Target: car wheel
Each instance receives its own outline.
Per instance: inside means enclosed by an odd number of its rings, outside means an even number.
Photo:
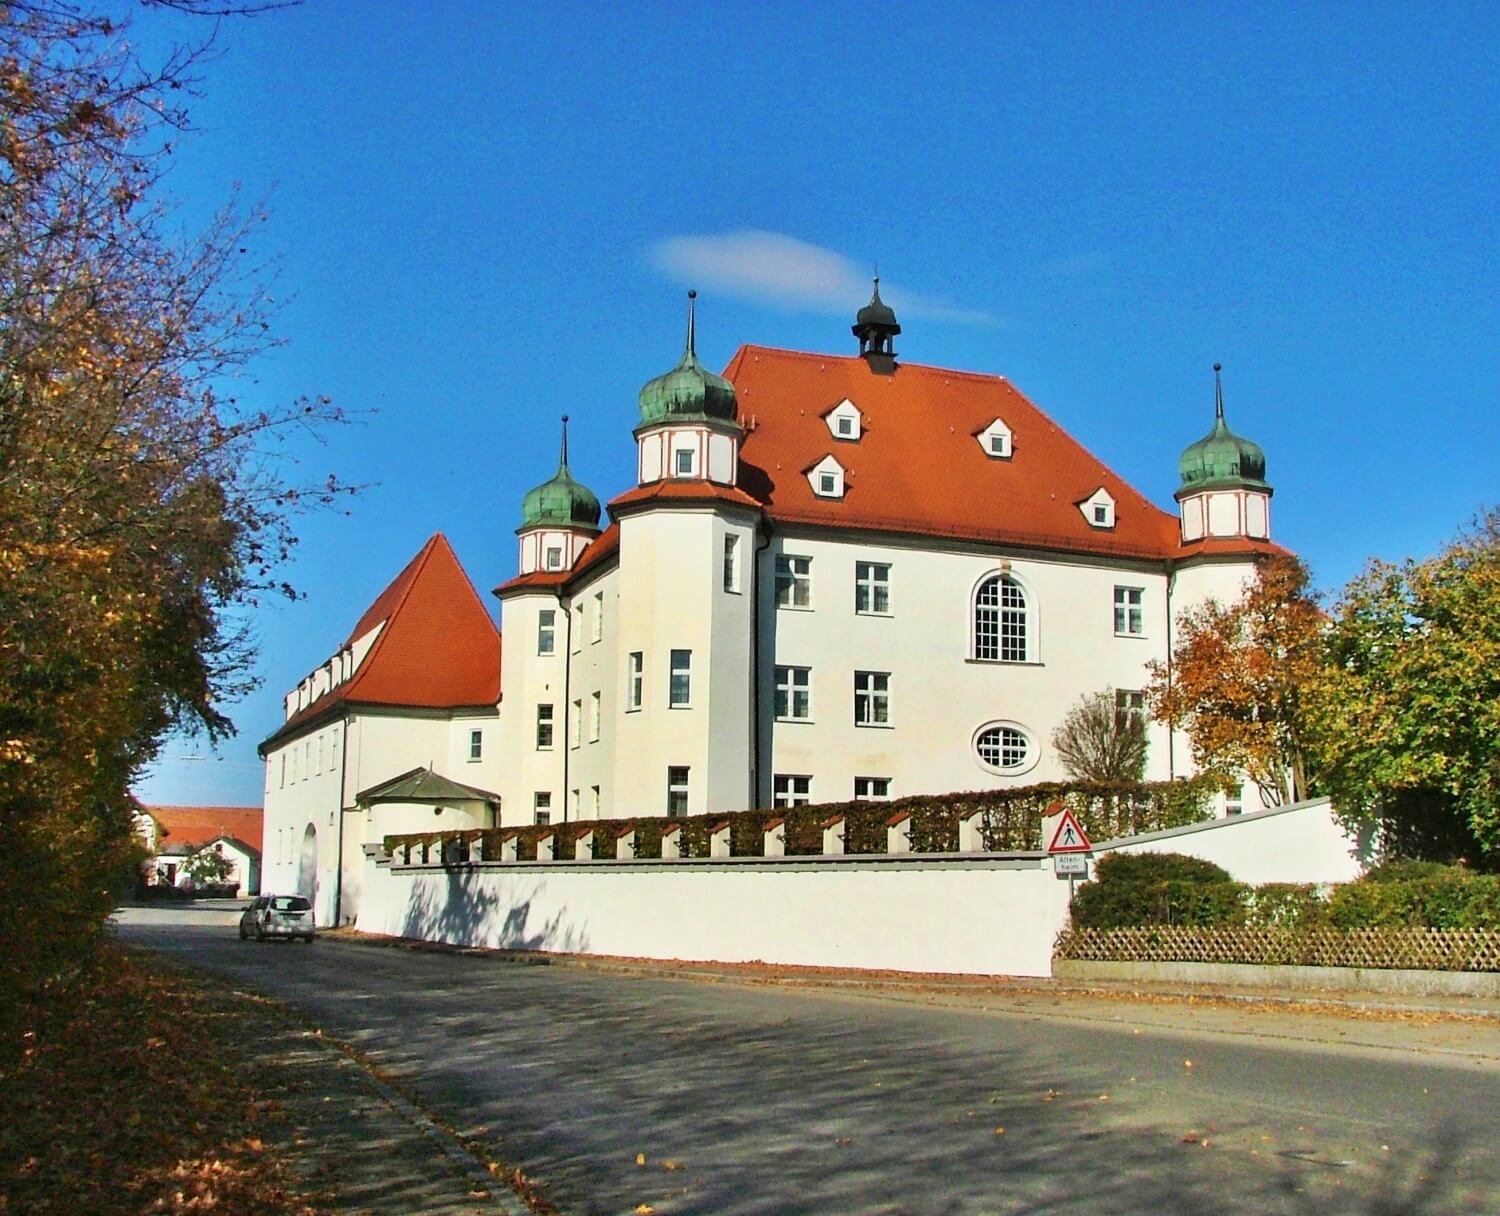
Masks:
[[[256,927],[256,940],[259,942],[265,942],[265,937],[263,929],[259,926]]]
[[[243,925],[240,925],[238,931],[240,940],[244,941],[248,939],[248,935],[246,930]]]
[[[316,936],[312,934],[308,934],[305,939],[306,943],[310,945],[314,942]]]

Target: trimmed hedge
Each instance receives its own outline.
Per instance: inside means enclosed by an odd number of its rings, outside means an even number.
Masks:
[[[1500,876],[1479,874],[1460,867],[1404,862],[1378,867],[1354,882],[1328,887],[1311,884],[1266,884],[1256,887],[1232,881],[1219,867],[1175,854],[1111,854],[1098,861],[1095,880],[1079,889],[1071,906],[1072,924],[1079,928],[1108,929],[1174,925],[1196,927],[1244,926],[1250,928],[1359,930],[1421,928],[1448,930],[1474,930],[1500,928]]]
[[[911,814],[911,849],[918,853],[956,851],[959,820],[976,811],[981,815],[981,838],[988,851],[1017,852],[1041,849],[1041,823],[1047,805],[1059,801],[1072,810],[1094,842],[1204,821],[1210,817],[1210,799],[1220,786],[1211,780],[1201,778],[1172,782],[1144,783],[1046,783],[1003,790],[914,796],[887,802],[862,801],[669,818],[579,820],[550,826],[385,836],[387,855],[408,842],[425,848],[445,841],[461,840],[466,857],[468,840],[483,838],[484,860],[500,860],[502,837],[517,836],[518,859],[535,860],[537,840],[550,831],[555,837],[555,857],[571,859],[577,838],[594,830],[593,855],[596,859],[614,858],[615,839],[622,830],[635,826],[637,858],[660,858],[661,832],[669,825],[678,825],[683,858],[708,858],[710,830],[728,821],[734,856],[759,856],[763,853],[764,825],[773,818],[785,819],[785,852],[790,855],[816,855],[822,852],[822,825],[833,815],[845,816],[845,851],[854,854],[885,853],[887,820],[902,811]]]

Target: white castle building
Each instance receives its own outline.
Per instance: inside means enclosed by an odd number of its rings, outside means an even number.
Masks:
[[[1049,745],[1053,731],[1081,697],[1112,687],[1125,711],[1139,710],[1149,660],[1169,661],[1177,616],[1209,598],[1236,599],[1258,556],[1273,552],[1263,451],[1228,430],[1219,391],[1213,431],[1182,453],[1176,515],[1159,509],[1086,451],[1004,378],[902,363],[892,347],[900,329],[877,285],[853,328],[858,354],[822,355],[744,345],[719,377],[697,361],[692,304],[680,363],[639,392],[636,485],[601,506],[569,470],[565,437],[558,472],[523,499],[517,575],[498,586],[505,643],[445,539],[436,534],[359,620],[340,649],[285,697],[286,723],[259,746],[266,762],[264,890],[315,893],[320,924],[354,917],[364,843],[394,832],[722,811],[1028,784],[1067,776]],[[1152,723],[1147,777],[1162,780],[1191,772],[1187,741]]]

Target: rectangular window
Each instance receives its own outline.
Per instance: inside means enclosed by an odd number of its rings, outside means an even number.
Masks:
[[[279,784],[282,789],[286,786],[287,755],[284,750],[280,756],[280,775]]]
[[[669,694],[669,707],[688,707],[691,703],[691,650],[675,649],[670,651]]]
[[[604,622],[604,594],[600,592],[594,595],[594,613],[591,639],[594,644],[602,641]]]
[[[596,691],[591,694],[589,708],[589,736],[590,742],[597,742],[600,738],[602,711],[601,692]]]
[[[536,732],[536,750],[551,750],[554,745],[554,705],[550,704],[538,704],[537,709]]]
[[[572,748],[578,748],[581,742],[582,722],[582,698],[572,701],[572,712],[569,725],[569,741]]]
[[[1225,811],[1226,815],[1231,816],[1243,814],[1243,784],[1232,787],[1226,792]]]
[[[538,618],[537,654],[542,655],[550,655],[554,653],[555,643],[555,627],[556,611],[550,610],[540,610]]]
[[[856,801],[878,801],[889,800],[891,779],[886,777],[856,777],[854,783],[854,796]]]
[[[551,796],[550,791],[536,791],[534,795],[534,822],[538,825],[546,825],[550,823]]]
[[[723,568],[723,587],[726,592],[739,592],[738,547],[739,536],[729,534],[724,537]]]
[[[325,753],[325,736],[321,732],[317,737],[317,765],[315,772],[319,773],[323,772]]]
[[[777,555],[775,573],[776,601],[778,607],[810,608],[810,556]]]
[[[776,681],[774,699],[774,716],[783,720],[810,720],[810,667],[776,666],[775,671]]]
[[[483,735],[482,729],[470,729],[469,737],[468,760],[475,761],[482,759]]]
[[[312,772],[312,740],[307,740],[304,745],[304,751],[302,772],[304,781],[310,779]]]
[[[561,546],[547,546],[545,564],[547,570],[552,571],[561,570],[563,562],[563,551]]]
[[[692,476],[694,469],[694,454],[692,450],[684,448],[677,450],[675,456],[676,464],[675,468],[678,476]]]
[[[855,672],[854,718],[857,726],[885,726],[890,724],[889,690],[890,672]]]
[[[643,652],[631,652],[628,657],[627,711],[635,711],[641,709],[643,702],[644,669]]]
[[[667,816],[672,817],[680,817],[688,814],[689,787],[690,770],[688,766],[669,766],[667,770]]]
[[[838,435],[842,436],[852,436],[853,432],[853,419],[847,415],[840,416],[836,419]]]
[[[1114,587],[1114,630],[1117,635],[1138,636],[1143,634],[1143,602],[1144,590],[1140,588],[1118,586]]]
[[[822,473],[819,478],[820,484],[820,493],[824,495],[832,495],[836,494],[837,488],[837,480],[835,475],[831,473]]]
[[[808,805],[811,800],[810,793],[811,777],[807,775],[775,774],[773,781],[774,799],[774,806],[780,808]]]
[[[580,790],[576,788],[571,791],[570,798],[571,818],[576,822],[580,817],[581,801]]]
[[[870,562],[856,562],[856,596],[855,611],[860,614],[888,615],[890,611],[889,564]]]
[[[1115,703],[1117,719],[1121,722],[1137,723],[1144,727],[1146,719],[1144,691],[1119,689],[1115,693]]]
[[[572,653],[577,654],[581,652],[584,627],[584,606],[580,602],[573,611],[571,634],[572,634]]]
[[[592,817],[597,820],[602,817],[602,801],[601,786],[594,784],[591,788],[591,801]]]

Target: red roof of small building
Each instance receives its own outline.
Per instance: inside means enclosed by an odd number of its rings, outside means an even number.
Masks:
[[[340,704],[363,704],[444,709],[495,705],[500,695],[500,634],[444,535],[437,532],[362,615],[345,644],[349,645],[384,625],[354,675],[293,715],[263,743],[262,747]]]
[[[1179,525],[1176,516],[1158,508],[1084,448],[1004,378],[902,363],[890,374],[879,374],[862,357],[818,355],[746,345],[737,352],[724,373],[735,384],[744,436],[738,485],[761,502],[775,521],[959,538],[1001,544],[1159,560],[1179,554]],[[845,470],[845,494],[838,499],[815,496],[804,471],[831,454]],[[833,438],[823,415],[847,397],[862,413],[861,437],[853,441]],[[1115,526],[1106,530],[1091,526],[1078,506],[1102,486],[1115,501]],[[987,455],[977,437],[998,417],[1012,433],[1012,455],[1004,460]]]
[[[163,806],[145,805],[142,809],[154,818],[158,825],[158,851],[167,846],[202,845],[224,836],[232,837],[243,842],[258,842],[262,840],[263,810],[259,807],[231,806]]]
[[[537,571],[527,574],[515,576],[494,588],[493,593],[499,595],[526,588],[557,588],[564,587],[617,553],[619,548],[620,532],[619,525],[612,523],[585,548],[571,569],[560,571]]]

